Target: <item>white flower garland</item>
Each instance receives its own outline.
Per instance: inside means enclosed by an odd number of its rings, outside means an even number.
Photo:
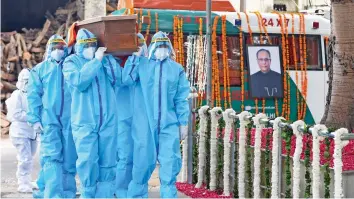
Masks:
[[[319,186],[321,181],[320,180],[320,141],[321,141],[325,138],[319,135],[320,130],[321,131],[327,131],[327,127],[323,125],[317,124],[319,125],[315,125],[312,131],[312,143],[313,141],[312,148],[313,153],[312,168],[312,178],[313,176],[312,185],[312,190],[313,198],[320,198],[320,191]]]
[[[245,168],[246,142],[246,127],[250,122],[250,121],[245,119],[245,117],[250,116],[252,115],[249,112],[245,111],[243,111],[238,115],[240,123],[239,136],[239,148],[238,155],[239,153],[238,166],[238,184],[239,198],[245,198]]]
[[[254,124],[256,127],[255,137],[254,150],[254,171],[253,190],[254,198],[259,199],[260,197],[260,177],[261,171],[260,173],[261,159],[261,143],[262,131],[265,127],[266,126],[259,121],[262,119],[267,119],[267,117],[265,114],[261,113],[260,113],[253,118]]]
[[[215,107],[210,111],[211,119],[211,126],[210,153],[210,190],[213,191],[216,189],[216,177],[217,157],[217,151],[218,153],[217,146],[217,137],[219,124],[218,121],[222,116],[222,114],[218,114],[219,111],[221,111],[223,110],[219,107]]]
[[[205,154],[205,146],[207,126],[207,122],[208,117],[207,115],[207,111],[209,108],[209,106],[203,106],[199,109],[198,113],[200,118],[200,126],[198,131],[199,139],[198,158],[198,181],[196,185],[196,188],[200,188],[202,186],[204,178],[205,168],[206,155]]]
[[[273,129],[273,133],[272,152],[272,172],[271,181],[272,185],[271,190],[271,198],[279,198],[278,195],[279,184],[278,180],[279,170],[278,161],[279,163],[279,145],[280,139],[279,141],[280,130],[279,123],[283,121],[281,120],[286,120],[282,117],[278,117],[274,120]]]
[[[301,166],[300,162],[300,158],[303,148],[303,133],[298,130],[300,126],[301,127],[305,127],[305,123],[301,120],[297,120],[299,121],[294,122],[291,126],[296,137],[296,145],[294,154],[293,159],[294,163],[293,164],[293,198],[295,199],[299,198],[300,190],[300,166]]]
[[[206,82],[206,70],[205,57],[206,47],[205,36],[198,36],[197,43],[198,44],[197,46],[195,63],[196,67],[198,70],[197,72],[198,76],[197,81],[198,93],[203,94],[204,94],[205,90]]]
[[[343,141],[341,140],[341,136],[348,133],[348,130],[344,128],[343,128],[336,130],[334,139],[335,145],[333,157],[334,157],[334,198],[342,198],[344,197],[342,183],[342,168],[343,164],[342,157],[342,149],[350,142],[348,141]]]
[[[223,180],[224,190],[223,194],[226,196],[230,196],[230,172],[231,162],[230,158],[231,154],[231,141],[230,137],[232,133],[234,118],[230,118],[229,115],[229,114],[234,113],[236,112],[232,109],[228,109],[223,113],[223,117],[225,121],[225,125],[224,144],[224,170],[224,178]]]

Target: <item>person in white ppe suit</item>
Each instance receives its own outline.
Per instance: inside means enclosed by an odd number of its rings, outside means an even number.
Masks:
[[[33,157],[36,152],[38,143],[37,136],[32,127],[27,124],[27,118],[26,114],[27,110],[27,86],[30,73],[28,69],[23,69],[20,73],[18,77],[18,81],[16,85],[18,89],[12,93],[10,98],[6,100],[7,109],[8,111],[7,115],[7,119],[11,122],[10,131],[10,136],[11,140],[17,151],[17,160],[18,162],[16,176],[18,180],[18,192],[32,192],[33,185],[31,182],[31,175],[33,167]]]

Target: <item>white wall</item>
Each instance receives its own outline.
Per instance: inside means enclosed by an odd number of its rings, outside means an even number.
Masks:
[[[273,9],[274,0],[243,0],[246,4],[246,11],[251,12],[255,11],[264,12],[271,12]],[[231,3],[237,11],[240,11],[240,0],[230,0]]]

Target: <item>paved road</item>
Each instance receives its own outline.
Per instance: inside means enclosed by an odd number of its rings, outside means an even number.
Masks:
[[[1,161],[1,173],[0,171],[1,178],[1,186],[0,191],[1,195],[0,198],[32,198],[32,194],[21,194],[17,192],[17,181],[15,173],[16,173],[17,162],[16,161],[16,151],[12,144],[10,139],[0,139]],[[159,188],[158,169],[156,169],[153,174],[149,182],[149,198],[159,198]],[[33,180],[35,180],[39,171],[39,165],[38,150],[35,158],[34,171],[32,177]],[[179,198],[186,198],[185,195],[179,193]]]

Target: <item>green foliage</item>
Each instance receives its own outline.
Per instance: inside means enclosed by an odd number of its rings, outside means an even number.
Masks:
[[[271,152],[269,146],[270,146],[271,134],[269,133],[268,132],[266,136],[266,140],[265,157],[264,155],[265,163],[265,173],[264,171],[265,179],[265,185],[266,187],[264,197],[266,198],[270,198],[271,196],[271,179],[270,162],[270,154]]]
[[[291,198],[291,186],[292,178],[291,173],[290,162],[291,142],[292,138],[291,140],[293,134],[292,129],[288,128],[290,127],[284,127],[282,131],[282,137],[285,142],[286,155],[285,164],[285,183],[286,187],[285,194],[285,198]]]
[[[192,161],[193,166],[192,183],[195,184],[197,183],[198,179],[198,160],[199,162],[198,154],[199,156],[198,148],[199,144],[197,136],[195,136],[193,142],[193,157]],[[198,116],[197,115],[195,123],[196,127],[195,126],[196,131],[197,133],[200,127],[200,117]]]
[[[331,142],[329,138],[325,138],[325,142],[324,140],[326,147],[325,145],[325,150],[324,155],[326,162],[324,166],[324,179],[325,193],[324,197],[326,198],[330,198],[330,189],[329,187],[331,182],[330,169],[329,164],[330,166],[330,144]]]
[[[304,161],[305,167],[305,180],[306,184],[304,197],[307,198],[308,198],[312,197],[311,188],[311,181],[312,183],[311,175],[310,171],[311,171],[310,167],[311,165],[310,158],[311,144],[310,146],[311,139],[310,141],[309,136],[307,136],[306,142],[305,157]]]
[[[218,190],[222,189],[223,170],[224,158],[224,148],[223,135],[223,131],[225,127],[225,122],[222,117],[218,121],[219,126],[218,130],[217,147],[217,165],[216,170],[217,188]]]

